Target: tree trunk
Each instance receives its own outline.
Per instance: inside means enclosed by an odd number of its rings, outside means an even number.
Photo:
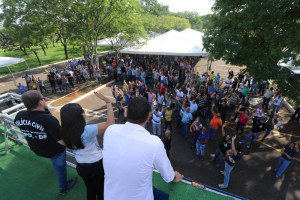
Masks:
[[[63,44],[64,47],[65,57],[66,60],[69,59],[68,57],[67,44]]]
[[[93,68],[99,67],[99,62],[97,48],[97,38],[95,38],[94,41],[94,45],[95,59],[95,67]]]
[[[44,45],[39,45],[41,46],[45,56],[47,56]]]
[[[77,42],[80,46],[82,50],[84,57],[86,54],[86,49],[84,45],[80,42],[79,43],[78,39],[76,39]]]
[[[55,42],[53,38],[52,43],[54,48],[55,46]]]
[[[24,48],[20,47],[20,49],[25,55],[29,55],[28,54],[25,47]]]
[[[45,41],[44,45],[45,43],[46,49],[48,49],[48,45]]]
[[[37,53],[36,50],[32,50],[36,57],[39,63],[40,66],[41,64],[41,63]]]

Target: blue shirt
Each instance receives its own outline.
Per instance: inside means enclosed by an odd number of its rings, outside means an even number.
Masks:
[[[214,81],[219,82],[220,78],[221,77],[217,75],[216,78],[216,80]]]
[[[94,163],[102,159],[103,158],[102,151],[102,150],[99,145],[97,139],[98,129],[98,125],[96,124],[92,124],[94,125],[86,125],[84,131],[81,136],[81,140],[84,146],[84,148],[83,149],[73,150],[74,155],[77,162],[80,163]]]
[[[26,86],[20,85],[22,86],[17,86],[19,89],[21,94],[22,94],[26,92],[25,87]]]
[[[209,92],[214,92],[212,93],[216,92],[216,89],[211,87],[210,85],[209,90]]]
[[[131,96],[125,93],[124,95],[125,97],[125,104],[128,105],[129,101],[130,103],[131,97]]]
[[[200,134],[197,140],[200,142],[204,142],[205,140],[209,140],[209,134],[206,133],[205,135],[202,130],[201,130]]]
[[[193,117],[191,113],[190,112],[188,113],[185,111],[183,114],[181,122],[186,123],[188,123],[191,119],[192,121]]]

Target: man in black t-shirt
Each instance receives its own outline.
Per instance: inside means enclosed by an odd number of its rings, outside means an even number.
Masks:
[[[49,111],[45,111],[45,100],[39,91],[32,90],[27,92],[22,95],[21,99],[27,109],[28,110],[20,111],[16,116],[14,122],[16,126],[20,129],[22,133],[25,137],[30,148],[36,155],[50,159],[53,165],[56,172],[60,190],[60,194],[64,195],[66,192],[74,186],[77,180],[76,177],[68,181],[67,178],[66,153],[66,149],[61,139],[60,130],[61,129],[59,123],[57,119],[51,115]]]
[[[220,167],[224,161],[224,155],[226,154],[227,150],[231,149],[231,143],[232,141],[230,135],[227,135],[225,132],[224,128],[225,128],[227,124],[225,122],[222,127],[222,134],[223,138],[222,142],[218,147],[215,153],[214,158],[209,161],[213,163],[217,161],[218,157],[220,157],[220,159],[216,166],[216,167]]]
[[[245,138],[241,141],[238,143],[242,144],[248,141],[248,140],[251,136],[251,139],[247,146],[247,148],[251,148],[251,146],[256,140],[260,135],[261,134],[266,132],[267,128],[266,122],[265,124],[266,119],[267,118],[263,117],[254,116],[253,121],[252,129],[251,130]]]

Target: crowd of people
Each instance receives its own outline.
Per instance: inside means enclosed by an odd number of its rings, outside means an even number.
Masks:
[[[105,199],[149,199],[163,195],[152,188],[152,170],[156,167],[166,182],[179,182],[183,177],[179,172],[174,171],[168,158],[172,147],[172,138],[176,130],[180,128],[186,142],[191,142],[191,148],[195,150],[195,156],[204,161],[206,147],[211,144],[217,142],[218,129],[221,129],[222,139],[213,157],[208,161],[225,168],[219,172],[225,176],[223,182],[219,184],[219,188],[228,188],[231,171],[243,157],[242,144],[249,141],[246,147],[250,149],[261,135],[264,140],[276,126],[279,119],[278,113],[282,104],[283,98],[280,90],[275,84],[264,81],[258,84],[249,74],[242,71],[235,75],[229,68],[228,75],[225,79],[213,71],[201,74],[195,71],[193,58],[186,57],[180,58],[161,57],[158,64],[155,59],[146,56],[139,59],[124,57],[118,60],[112,56],[106,56],[95,71],[106,75],[122,84],[122,88],[115,85],[111,87],[112,93],[116,101],[119,116],[123,118],[125,124],[115,124],[112,106],[109,99],[101,94],[95,93],[99,98],[107,104],[107,121],[97,124],[87,125],[83,115],[83,110],[79,104],[67,104],[61,110],[61,128],[58,122],[49,112],[44,110],[45,102],[42,94],[36,91],[25,92],[22,96],[22,100],[28,111],[20,111],[16,117],[15,123],[22,131],[31,149],[39,156],[50,158],[57,174],[61,194],[65,194],[76,182],[75,178],[67,181],[65,161],[66,159],[65,146],[73,150],[77,164],[77,171],[84,181],[87,188],[87,199],[103,199],[103,193]],[[94,72],[83,61],[79,62],[71,61],[62,74],[54,68],[46,70],[50,83],[59,79],[65,79],[72,88],[75,76],[76,82],[85,81],[88,72],[90,80],[94,78]],[[299,150],[300,140],[285,146],[274,175],[277,179],[285,170]],[[249,94],[257,95],[257,89],[259,94],[263,96],[263,101],[257,106],[251,104]],[[99,146],[96,136],[104,133],[103,149]],[[42,129],[27,123],[23,123],[24,119],[33,121],[37,124],[41,125]],[[243,138],[243,130],[252,123],[251,131]],[[225,127],[232,123],[237,127],[231,132]],[[51,85],[52,92],[56,92],[55,86]],[[30,82],[33,76],[26,86],[30,89]],[[38,131],[39,137],[33,137]],[[24,80],[29,80],[27,75]]]

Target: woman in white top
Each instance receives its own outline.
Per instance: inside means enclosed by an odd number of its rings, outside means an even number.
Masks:
[[[87,200],[97,200],[103,199],[104,181],[104,173],[102,161],[103,156],[102,154],[102,150],[99,145],[97,139],[97,135],[104,133],[108,126],[115,123],[114,118],[113,109],[111,104],[110,99],[99,93],[94,94],[100,99],[106,102],[107,106],[107,121],[102,123],[87,125],[85,119],[83,115],[84,112],[82,108],[79,104],[73,103],[67,104],[63,106],[60,113],[61,117],[62,139],[67,147],[73,150],[74,155],[77,162],[77,166],[76,168],[79,175],[83,179],[87,189]]]

